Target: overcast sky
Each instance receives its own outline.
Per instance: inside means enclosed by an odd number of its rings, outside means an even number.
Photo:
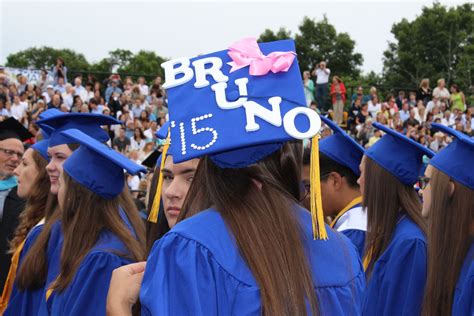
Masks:
[[[332,1],[241,1],[158,1],[84,1],[64,0],[57,2],[12,0],[0,0],[0,65],[4,64],[8,55],[33,46],[51,46],[55,48],[69,48],[84,54],[89,62],[95,62],[107,56],[109,51],[118,48],[127,49],[136,52],[142,49],[155,51],[159,55],[170,58],[195,55],[224,49],[231,43],[244,37],[252,36],[257,37],[267,28],[274,30],[284,27],[296,33],[304,15],[320,21],[325,13],[338,32],[347,32],[356,42],[355,50],[363,55],[364,61],[362,68],[364,72],[374,71],[381,72],[383,51],[387,48],[387,42],[394,39],[390,32],[392,24],[404,18],[412,20],[421,13],[422,6],[431,5],[431,1],[352,1],[348,2]],[[442,1],[446,5],[454,5],[467,1]]]

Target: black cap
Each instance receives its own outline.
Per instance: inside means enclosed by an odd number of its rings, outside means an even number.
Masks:
[[[151,153],[142,161],[142,165],[152,169],[155,168],[156,163],[161,154],[161,152],[157,150],[156,150]]]
[[[20,139],[22,142],[30,138],[34,137],[34,135],[30,133],[27,129],[14,118],[11,117],[1,122],[0,123],[0,141],[12,138]]]

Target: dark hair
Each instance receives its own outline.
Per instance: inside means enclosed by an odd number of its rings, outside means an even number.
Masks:
[[[89,101],[89,104],[93,103],[94,104],[98,105],[98,103],[96,99],[95,98],[91,98]]]
[[[444,173],[433,167],[431,179],[431,203],[429,212],[428,255],[428,262],[427,281],[423,305],[423,316],[451,315],[455,288],[465,259],[473,240],[472,232],[474,203],[474,191],[454,180]],[[450,194],[452,183],[456,189]]]
[[[460,90],[457,84],[452,84],[451,87],[455,89],[458,94],[460,91]]]
[[[364,156],[365,164],[364,168],[365,172],[364,180],[365,182],[363,196],[363,207],[367,207],[367,229],[365,249],[366,255],[369,249],[371,252],[370,260],[366,272],[368,278],[370,278],[374,268],[374,264],[387,248],[392,238],[400,212],[407,215],[425,234],[426,226],[421,214],[422,205],[413,186],[403,184],[394,176],[383,168],[368,156]]]
[[[137,140],[136,137],[136,133],[135,133],[138,128],[140,136],[140,137],[142,140],[146,139],[144,134],[141,128],[137,127],[134,130],[134,132],[133,137],[135,141]]]
[[[385,101],[388,102],[394,97],[393,94],[389,93],[390,94],[387,94]]]
[[[201,159],[181,212],[178,218],[178,222],[212,206],[219,212],[234,237],[239,250],[259,285],[264,315],[305,315],[308,307],[312,315],[318,314],[318,299],[315,293],[311,270],[302,240],[300,224],[293,211],[295,199],[292,193],[286,190],[284,183],[280,183],[279,177],[288,183],[298,183],[298,175],[293,172],[282,177],[283,173],[277,176],[272,172],[282,169],[281,163],[293,156],[291,145],[287,144],[280,149],[259,162],[248,167],[237,169],[221,169],[207,156]],[[261,188],[256,189],[254,181],[261,183]],[[301,162],[292,162],[296,167]]]
[[[320,151],[319,156],[320,172],[321,176],[327,175],[332,172],[337,172],[340,176],[345,178],[350,188],[359,189],[359,186],[357,182],[358,176],[349,168],[338,163],[330,158],[326,155]]]

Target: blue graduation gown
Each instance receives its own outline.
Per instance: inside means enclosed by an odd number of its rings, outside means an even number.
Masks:
[[[32,315],[36,313],[38,309],[41,299],[43,291],[43,287],[33,290],[20,291],[17,286],[16,280],[13,286],[12,292],[7,308],[4,313],[4,316]],[[41,224],[34,227],[28,234],[25,240],[24,246],[20,254],[19,263],[19,268],[22,262],[26,255],[33,245],[38,237],[42,230],[44,225]]]
[[[367,284],[366,296],[364,302],[363,315],[420,315],[426,281],[427,265],[427,250],[426,239],[420,228],[407,216],[403,216],[398,223],[395,230],[391,241],[387,248],[376,262],[371,276]]]
[[[360,257],[362,258],[364,253],[365,240],[367,227],[367,213],[362,207],[360,203],[358,203],[351,208],[338,219],[334,225],[333,228],[342,233],[349,238],[356,247],[358,251]]]
[[[53,291],[48,300],[43,299],[37,315],[105,315],[106,311],[106,299],[113,270],[122,266],[133,262],[117,254],[128,256],[129,252],[121,240],[110,231],[104,230],[100,235],[96,245],[87,253],[76,272],[74,277],[68,287],[63,292]],[[63,242],[63,236],[60,236],[60,241],[52,252],[51,264],[48,273],[47,281],[49,285],[57,278],[60,270],[60,259]],[[62,232],[59,221],[54,232]],[[125,217],[125,213],[121,212],[122,216],[131,230],[130,226]],[[45,298],[48,286],[43,293]]]
[[[472,243],[465,260],[455,289],[452,310],[452,315],[474,315],[474,243]]]
[[[209,209],[179,223],[155,244],[148,258],[147,265],[140,293],[140,301],[142,305],[142,315],[261,315],[262,309],[259,287],[251,271],[239,251],[231,234],[217,210]],[[328,228],[329,241],[313,240],[310,213],[299,206],[295,206],[298,217],[302,224],[305,237],[304,244],[308,252],[316,292],[322,315],[360,315],[365,285],[365,275],[355,248],[346,237]]]

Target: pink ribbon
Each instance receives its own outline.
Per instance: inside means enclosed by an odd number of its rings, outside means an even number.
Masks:
[[[293,51],[283,52],[273,52],[268,55],[263,54],[260,49],[255,38],[246,38],[231,45],[229,48],[228,54],[233,61],[228,63],[232,67],[230,72],[233,72],[244,67],[249,66],[249,74],[255,76],[259,76],[266,75],[270,70],[274,73],[288,71],[294,60],[296,55]]]

